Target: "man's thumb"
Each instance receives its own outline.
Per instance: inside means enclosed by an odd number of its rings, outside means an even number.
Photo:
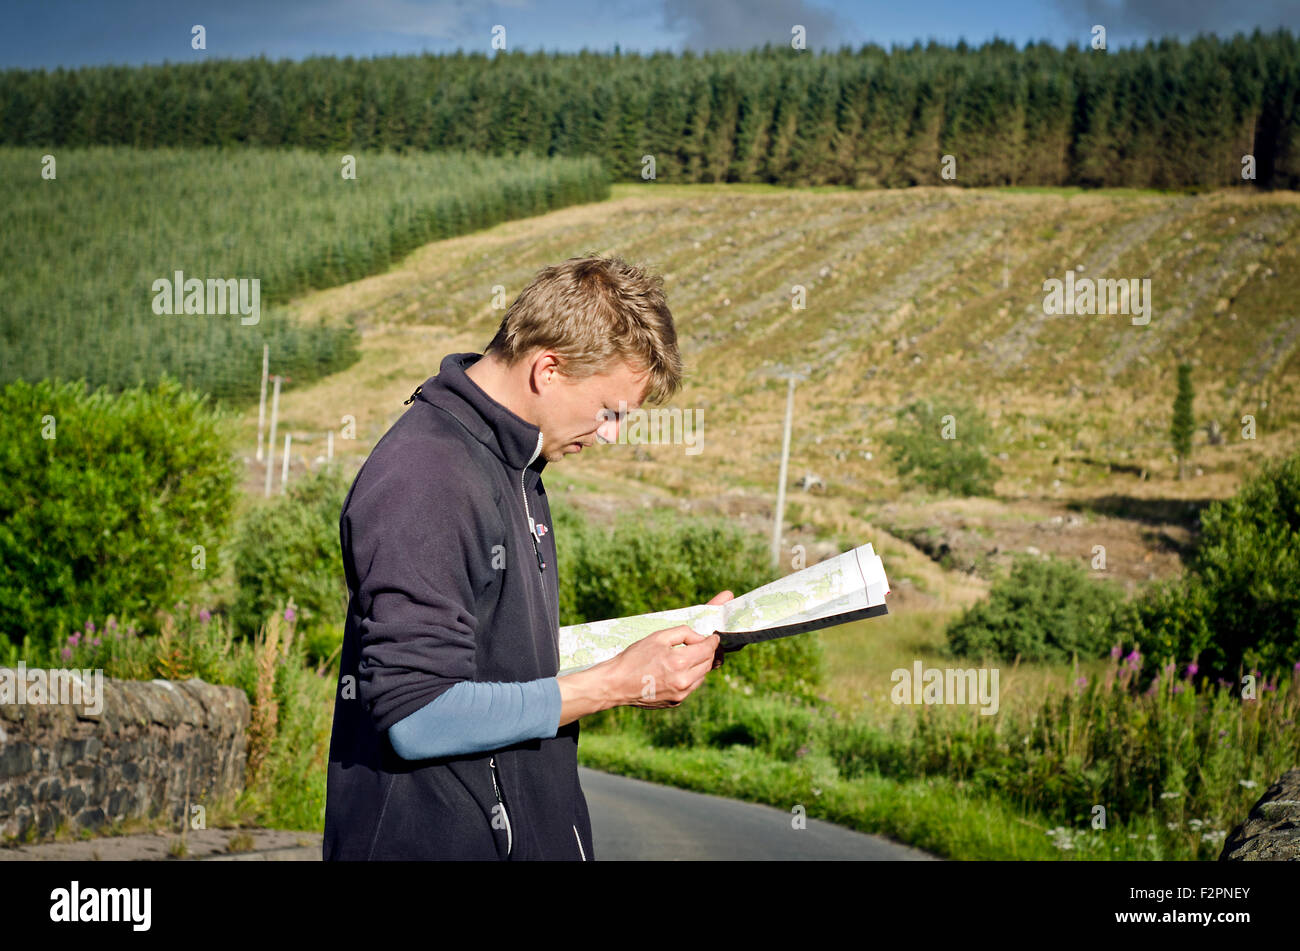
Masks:
[[[714,634],[700,634],[688,625],[682,625],[668,630],[668,645],[687,644],[698,644]]]

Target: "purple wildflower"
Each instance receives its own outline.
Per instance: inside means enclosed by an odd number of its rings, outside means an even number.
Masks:
[[[1086,676],[1079,676],[1074,683],[1076,687],[1082,688],[1086,686],[1088,682]]]
[[[1179,684],[1173,686],[1172,693],[1177,694],[1183,692],[1183,686]]]
[[[70,659],[72,655],[71,649],[67,647],[62,649],[61,654],[64,659]]]
[[[1121,644],[1116,644],[1111,648],[1110,655],[1112,659],[1119,659],[1122,649]],[[1296,665],[1300,668],[1300,662]]]
[[[80,639],[80,633],[76,632],[69,636],[68,640],[70,644],[74,646],[78,644]]]
[[[87,633],[92,633],[96,630],[94,623],[89,618],[85,625],[85,629]]]
[[[284,619],[288,622],[292,622],[296,616],[294,609],[290,607],[285,609],[284,615]]]
[[[101,638],[97,637],[91,642],[94,647],[99,647],[101,643]]]
[[[1196,675],[1199,669],[1199,665],[1194,661],[1188,665],[1186,675],[1189,680]]]
[[[210,621],[211,617],[211,613],[205,608],[200,610],[199,616],[202,623],[206,624]]]

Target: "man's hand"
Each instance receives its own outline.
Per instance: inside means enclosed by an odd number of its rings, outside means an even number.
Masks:
[[[591,713],[617,706],[629,705],[653,709],[674,707],[698,688],[710,671],[723,665],[724,655],[719,634],[702,636],[688,626],[680,625],[656,632],[636,642],[612,658],[587,669],[558,678],[562,703],[560,727]],[[721,592],[707,603],[717,605],[734,599],[730,590]]]
[[[723,665],[724,657],[719,634],[701,635],[686,624],[656,632],[631,645],[610,661],[616,689],[621,696],[631,691],[622,704],[651,709],[659,709],[677,706],[701,685],[709,672]],[[729,591],[723,591],[710,600],[708,604],[723,604],[735,596]]]

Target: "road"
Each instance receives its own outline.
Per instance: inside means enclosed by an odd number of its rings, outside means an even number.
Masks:
[[[793,812],[685,790],[579,767],[579,776],[592,819],[595,860],[929,860],[935,857],[877,836],[868,835],[815,819],[807,819],[805,829],[792,828]]]

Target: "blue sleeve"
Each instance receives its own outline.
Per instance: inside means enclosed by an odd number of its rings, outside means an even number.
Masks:
[[[393,750],[403,759],[415,760],[492,750],[531,738],[553,738],[558,732],[562,701],[557,677],[524,682],[505,683],[460,681],[431,702],[390,726],[388,734]]]

